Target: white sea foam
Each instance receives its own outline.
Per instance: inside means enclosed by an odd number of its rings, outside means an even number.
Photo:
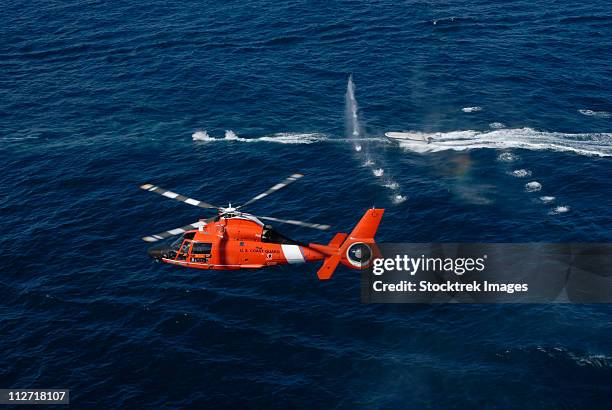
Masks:
[[[512,175],[518,178],[522,178],[527,177],[532,175],[532,173],[530,170],[524,169],[519,169],[512,171]]]
[[[533,181],[528,183],[525,185],[525,191],[528,192],[536,192],[541,190],[542,189],[542,185],[538,182],[537,181]]]
[[[554,201],[555,199],[555,197],[553,196],[542,196],[541,195],[540,200],[545,203],[550,203]]]
[[[285,144],[312,144],[328,140],[325,135],[317,133],[278,133],[271,136],[266,136],[258,138],[250,139],[248,141],[258,141],[278,143]]]
[[[377,168],[379,169],[374,169],[373,172],[374,176],[378,177],[382,177],[384,173],[384,170],[381,168]]]
[[[263,142],[287,144],[311,144],[327,140],[327,136],[317,133],[278,133],[266,136],[250,138],[239,137],[233,130],[226,130],[224,138],[216,138],[212,137],[205,131],[198,131],[192,134],[192,139],[195,141],[204,141],[208,142],[215,141],[222,141],[253,142]]]
[[[397,182],[391,181],[389,181],[384,184],[385,187],[390,189],[395,190],[399,189],[399,185]]]
[[[608,118],[612,117],[612,113],[604,111],[595,111],[587,109],[580,109],[577,111],[586,116],[590,116],[598,118]]]
[[[498,157],[498,160],[504,162],[513,162],[518,160],[519,158],[518,156],[512,153],[508,152],[503,152],[505,153],[501,153]]]
[[[569,206],[558,206],[549,212],[549,214],[554,215],[567,212],[571,209],[570,208]]]
[[[493,122],[489,124],[489,127],[493,129],[501,129],[505,127],[505,124],[504,124],[500,122]]]
[[[370,159],[367,159],[364,163],[363,165],[366,166],[372,166],[374,165],[374,161]]]
[[[239,139],[237,135],[234,131],[230,130],[226,130],[225,133],[225,140],[237,140]]]
[[[395,204],[399,204],[405,202],[407,199],[407,197],[399,194],[392,196],[392,202]]]
[[[472,106],[470,107],[466,107],[462,108],[462,111],[466,113],[470,113],[475,112],[482,111],[482,107],[478,106]]]
[[[210,137],[206,130],[201,130],[203,131],[196,131],[196,132],[192,134],[192,139],[195,141],[210,141],[215,139],[211,137]]]
[[[612,156],[612,133],[578,133],[572,134],[568,133],[539,131],[529,128],[519,129],[501,129],[486,131],[476,131],[470,130],[432,133],[414,132],[394,133],[392,139],[398,142],[404,149],[419,153],[439,152],[447,150],[462,151],[487,148],[492,149],[513,149],[544,150],[575,153],[580,155],[608,157]],[[510,160],[511,153],[502,153],[499,159],[503,161]],[[424,142],[431,138],[429,143]]]

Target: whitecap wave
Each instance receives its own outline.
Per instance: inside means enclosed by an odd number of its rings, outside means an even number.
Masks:
[[[586,116],[590,116],[598,118],[608,118],[612,117],[612,113],[604,111],[595,111],[587,109],[579,109],[578,112]]]
[[[469,113],[482,111],[482,107],[478,106],[472,106],[470,107],[466,107],[462,108],[462,111],[466,113]]]
[[[502,129],[486,131],[477,131],[471,130],[431,133],[415,132],[393,133],[392,139],[398,142],[402,148],[419,153],[439,152],[448,150],[461,151],[476,149],[514,149],[543,150],[563,152],[572,152],[580,155],[608,157],[612,155],[612,133],[578,133],[572,134],[568,133],[539,131],[529,128],[519,129]],[[500,160],[506,161],[500,155]],[[430,143],[425,142],[430,138]]]
[[[374,176],[378,177],[382,177],[384,174],[384,169],[380,168],[379,169],[375,169],[372,171]]]
[[[525,191],[528,192],[536,192],[541,190],[542,189],[542,185],[538,182],[537,181],[533,181],[528,183],[525,185]]]

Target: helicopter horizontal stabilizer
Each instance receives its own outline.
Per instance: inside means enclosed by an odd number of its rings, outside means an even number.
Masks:
[[[341,256],[338,254],[325,258],[323,264],[319,270],[318,269],[317,275],[320,280],[326,280],[330,279],[340,261]]]

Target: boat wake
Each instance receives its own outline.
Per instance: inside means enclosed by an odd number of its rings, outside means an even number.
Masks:
[[[325,135],[318,133],[276,133],[268,136],[244,138],[239,136],[231,130],[227,130],[223,138],[218,138],[210,136],[206,131],[198,131],[192,134],[193,141],[206,142],[232,141],[253,143],[254,142],[264,142],[286,144],[311,144],[327,140]]]
[[[475,131],[471,130],[433,133],[416,132],[386,133],[388,137],[398,142],[401,147],[407,150],[419,153],[439,152],[448,150],[461,151],[486,148],[493,149],[516,149],[543,150],[565,152],[571,152],[581,155],[607,157],[612,156],[612,133],[580,133],[572,134],[566,133],[537,131],[530,128],[522,128],[520,129],[499,129],[487,131]]]

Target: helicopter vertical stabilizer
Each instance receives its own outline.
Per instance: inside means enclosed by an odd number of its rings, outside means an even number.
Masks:
[[[349,236],[348,241],[363,240],[370,240],[374,243],[374,237],[378,228],[384,212],[384,209],[380,209],[372,208],[367,211],[362,218],[355,227]]]

